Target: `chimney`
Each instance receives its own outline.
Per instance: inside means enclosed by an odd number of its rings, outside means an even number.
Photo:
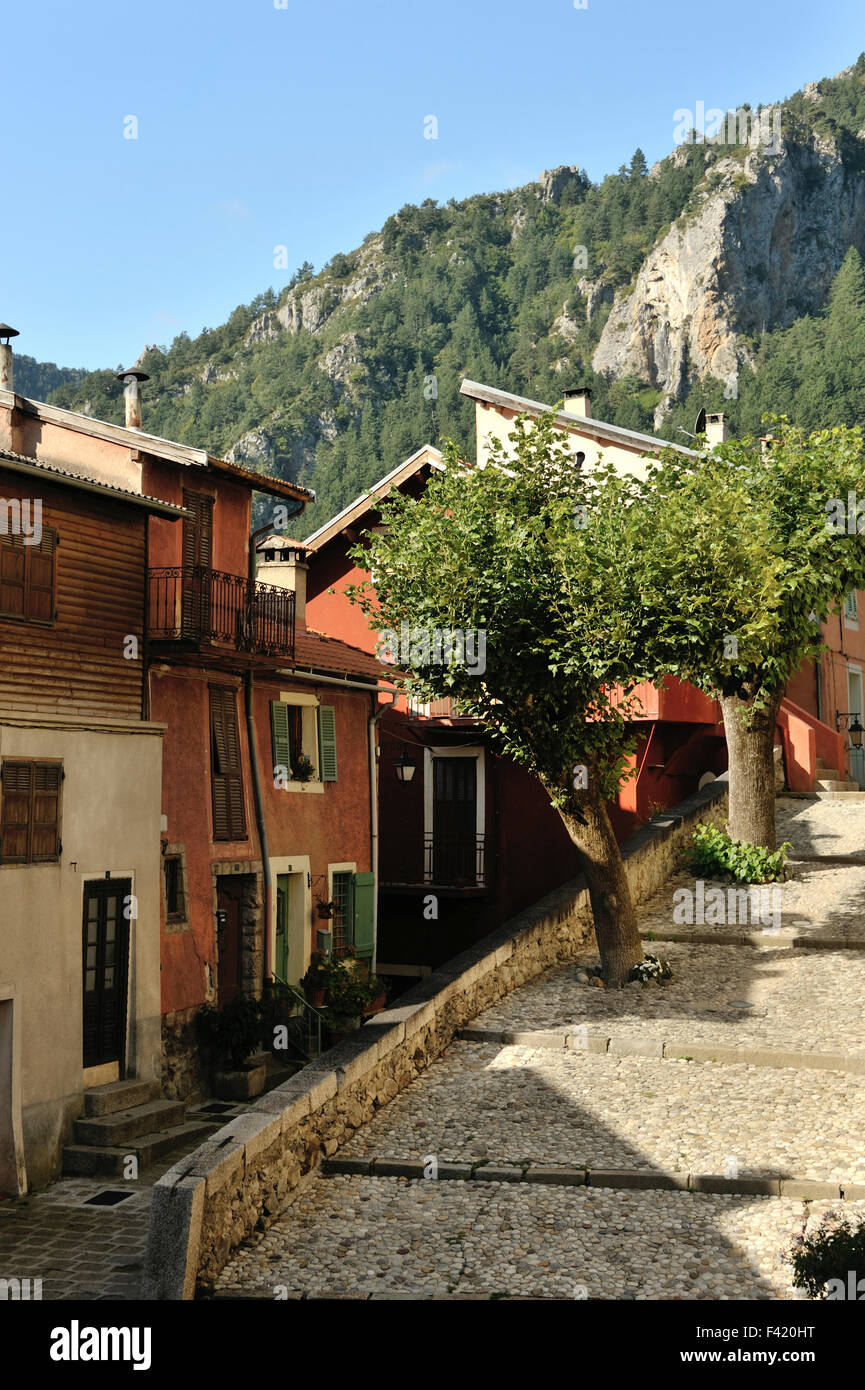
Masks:
[[[728,440],[728,427],[726,415],[722,413],[707,414],[705,431],[708,446],[713,447]]]
[[[587,387],[578,387],[564,393],[563,406],[565,412],[586,417],[590,417],[591,389]]]
[[[0,323],[0,364],[0,390],[13,391],[13,352],[8,340],[12,337],[19,336],[18,331],[4,323]]]
[[[116,375],[116,379],[124,382],[125,410],[125,422],[126,428],[140,430],[142,426],[140,383],[149,380],[149,374],[136,368],[121,370]]]
[[[258,563],[256,577],[259,582],[295,591],[295,624],[300,630],[306,626],[305,612],[306,604],[306,581],[309,567],[304,558],[305,550],[299,543],[283,536],[269,535],[257,544]]]

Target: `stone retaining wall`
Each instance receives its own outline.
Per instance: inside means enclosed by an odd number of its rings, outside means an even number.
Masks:
[[[240,1241],[254,1230],[267,1229],[286,1207],[305,1175],[326,1158],[441,1054],[462,1027],[489,1005],[550,967],[574,958],[592,938],[592,919],[586,882],[580,877],[540,901],[418,983],[399,999],[399,1006],[381,1013],[343,1043],[329,1051],[259,1101],[162,1176],[154,1187],[144,1277],[144,1297],[152,1299],[190,1299],[198,1286],[209,1287]],[[679,852],[699,821],[724,819],[728,787],[724,776],[649,823],[622,845],[623,858],[636,902],[650,896],[674,871]]]

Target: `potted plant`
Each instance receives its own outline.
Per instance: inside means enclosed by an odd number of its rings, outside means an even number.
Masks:
[[[312,955],[310,966],[300,982],[308,1002],[312,1007],[320,1008],[324,1005],[329,977],[329,964],[327,958],[317,951]]]
[[[322,919],[332,919],[336,908],[336,903],[333,901],[326,901],[322,899],[318,899],[316,903],[317,913],[318,917]]]
[[[364,1013],[368,1016],[380,1012],[386,1007],[387,997],[387,987],[384,980],[376,976],[372,976],[366,984],[371,996],[370,1002]]]
[[[266,1065],[255,1057],[261,1046],[263,1005],[258,1000],[240,995],[220,1010],[206,1003],[196,1017],[198,1037],[214,1068],[214,1091],[221,1099],[249,1099],[262,1093],[266,1080]]]
[[[361,1025],[364,1012],[371,1000],[370,990],[366,983],[338,966],[332,973],[327,992],[327,1005],[326,1016],[331,1033],[335,1041],[340,1040],[349,1033],[358,1029]]]
[[[291,762],[291,771],[293,779],[303,782],[309,781],[312,777],[314,773],[314,767],[308,755],[301,751]]]

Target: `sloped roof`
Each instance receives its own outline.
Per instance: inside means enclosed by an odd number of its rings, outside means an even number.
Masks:
[[[47,403],[37,402],[10,392],[1,392],[5,404],[14,405],[26,414],[76,432],[138,450],[162,460],[190,467],[201,467],[215,473],[235,478],[254,489],[276,496],[305,502],[314,500],[315,492],[295,484],[253,471],[214,456],[204,449],[199,449],[155,436],[138,429],[132,429]]]
[[[295,635],[295,656],[293,667],[305,671],[321,671],[328,674],[338,674],[369,679],[373,684],[393,670],[383,665],[371,654],[342,641],[306,628],[298,628]]]
[[[616,444],[643,453],[657,453],[665,449],[671,448],[685,456],[696,457],[695,450],[656,437],[599,421],[587,416],[562,410],[555,413],[555,420],[558,425],[595,438],[602,443]],[[505,409],[536,416],[550,411],[551,406],[466,379],[460,385],[460,394],[472,399]]]
[[[104,483],[85,474],[19,454],[13,451],[2,449],[0,453],[0,466],[31,476],[47,476],[78,490],[95,493],[104,497],[142,507],[150,513],[174,519],[184,518],[190,514],[181,506],[118,486]]]
[[[393,487],[398,487],[427,465],[434,468],[443,468],[442,454],[436,447],[427,444],[423,446],[378,481],[335,516],[306,538],[305,545],[311,551],[319,550],[344,529],[360,519],[375,507],[375,502],[387,495]]]

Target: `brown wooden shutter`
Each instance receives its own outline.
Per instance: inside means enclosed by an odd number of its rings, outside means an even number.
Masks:
[[[58,536],[56,531],[47,528],[43,530],[39,546],[27,546],[28,575],[27,616],[38,621],[50,622],[54,620],[55,598],[55,562]]]
[[[4,615],[51,623],[54,619],[55,597],[55,566],[58,537],[57,530],[44,527],[39,545],[25,544],[25,538],[19,534],[0,536],[0,612]]]
[[[218,840],[245,839],[247,835],[245,813],[243,775],[237,715],[236,691],[225,687],[210,687],[211,771],[214,838]]]
[[[31,847],[31,858],[33,862],[53,860],[59,856],[60,844],[60,795],[62,772],[60,764],[35,764],[34,771]]]
[[[0,537],[0,613],[7,616],[22,617],[26,616],[26,549],[23,544],[23,536],[10,534]]]
[[[60,794],[62,778],[62,765],[58,763],[12,762],[2,763],[2,819],[0,823],[0,858],[4,862],[22,863],[55,861],[60,856]]]
[[[27,863],[30,856],[30,815],[32,795],[33,767],[32,763],[20,763],[4,762],[2,766],[2,821],[0,825],[0,858],[5,862]]]
[[[191,520],[183,520],[183,566],[202,566],[211,569],[212,563],[213,499],[194,492],[183,490],[183,506],[192,513]]]

